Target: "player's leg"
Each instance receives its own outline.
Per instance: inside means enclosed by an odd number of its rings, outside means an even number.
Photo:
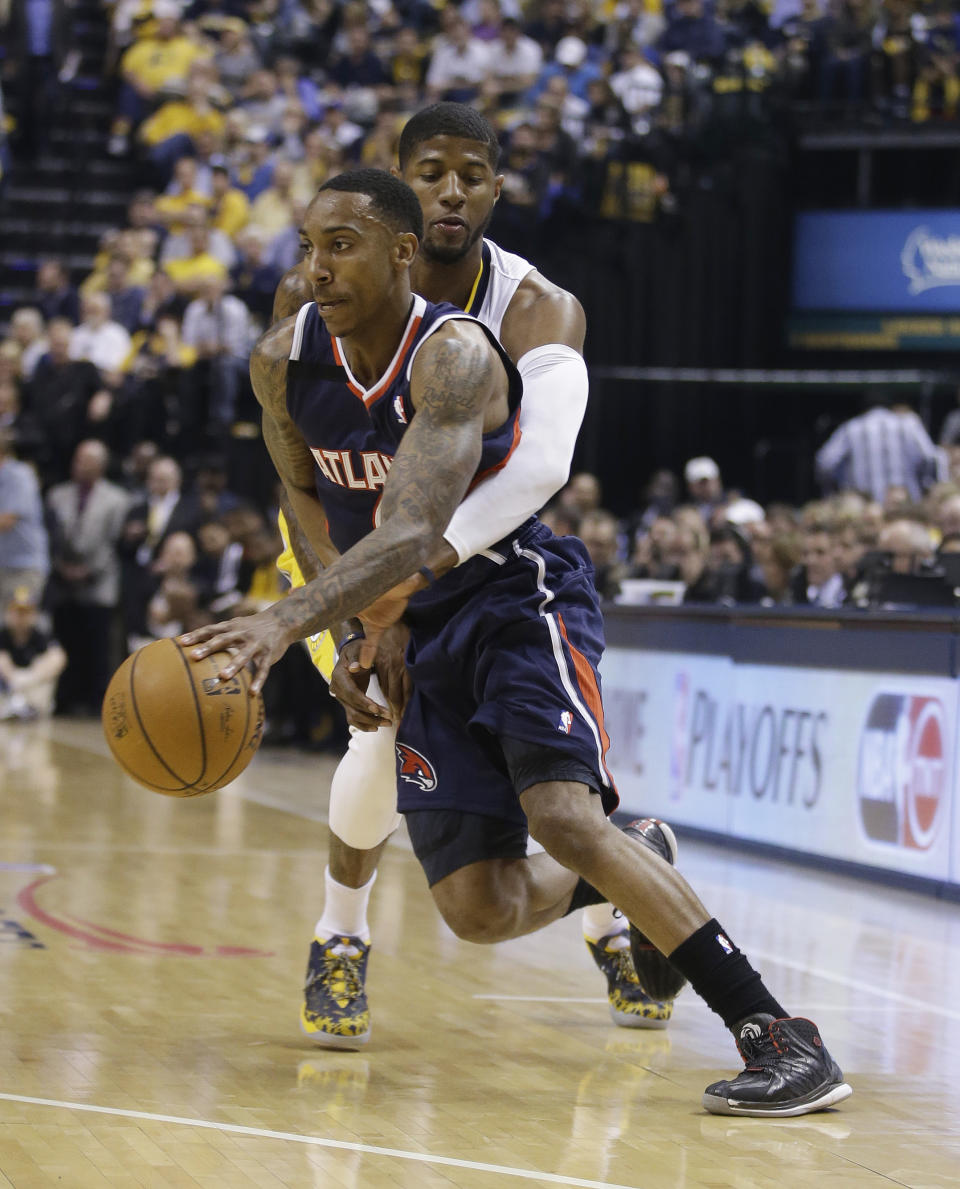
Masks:
[[[738,1077],[710,1085],[704,1093],[704,1107],[714,1113],[784,1117],[822,1109],[844,1099],[852,1092],[820,1039],[816,1026],[810,1020],[790,1018],[742,953],[700,901],[682,875],[644,842],[612,827],[605,820],[599,797],[586,785],[573,782],[532,784],[520,796],[533,835],[558,862],[571,868],[641,926],[645,933],[732,1031],[747,1067]]]
[[[301,1028],[316,1044],[326,1047],[355,1048],[368,1042],[371,1025],[365,984],[371,937],[366,913],[379,859],[387,841],[399,823],[396,802],[395,731],[386,726],[375,732],[352,731],[348,748],[335,773],[330,792],[328,865],[325,871],[325,899],[311,945],[301,1013]]]

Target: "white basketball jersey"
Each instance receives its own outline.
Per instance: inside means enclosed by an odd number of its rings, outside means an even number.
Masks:
[[[485,324],[499,340],[502,321],[510,302],[523,279],[534,270],[534,266],[522,257],[505,251],[489,239],[484,239],[482,247],[482,265],[465,310]]]

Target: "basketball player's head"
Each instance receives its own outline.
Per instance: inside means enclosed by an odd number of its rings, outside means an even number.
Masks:
[[[495,130],[481,114],[464,104],[442,102],[426,108],[408,120],[401,134],[398,149],[398,175],[414,189],[423,210],[424,224],[421,252],[427,260],[452,264],[464,258],[479,241],[489,223],[504,180],[497,172],[501,150]]]
[[[384,170],[364,169],[338,175],[325,182],[306,210],[300,231],[304,265],[322,319],[333,336],[346,336],[409,303],[409,267],[417,251],[423,228],[423,216],[415,193],[402,181]]]

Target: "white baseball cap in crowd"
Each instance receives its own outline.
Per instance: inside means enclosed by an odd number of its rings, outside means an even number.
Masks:
[[[724,511],[727,522],[741,527],[746,525],[759,523],[765,521],[765,513],[761,505],[755,501],[745,497],[741,497],[731,502]]]
[[[582,64],[587,55],[587,45],[578,37],[570,35],[562,38],[557,44],[554,55],[555,61],[564,66],[575,68]]]
[[[706,479],[717,479],[721,476],[718,465],[712,458],[705,456],[699,456],[689,460],[686,464],[684,470],[684,477],[689,484]]]

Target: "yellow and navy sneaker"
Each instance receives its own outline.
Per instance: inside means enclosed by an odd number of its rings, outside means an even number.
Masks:
[[[300,1022],[302,1031],[320,1047],[355,1049],[367,1044],[371,1030],[369,1009],[365,992],[365,977],[370,945],[359,938],[336,934],[326,938],[315,937],[311,945]]]
[[[672,1000],[656,1000],[646,995],[637,978],[628,945],[614,946],[613,942],[624,939],[624,931],[600,938],[595,943],[585,938],[587,946],[594,961],[607,980],[609,1009],[613,1022],[622,1027],[650,1029],[661,1029],[666,1027],[673,1010]]]

